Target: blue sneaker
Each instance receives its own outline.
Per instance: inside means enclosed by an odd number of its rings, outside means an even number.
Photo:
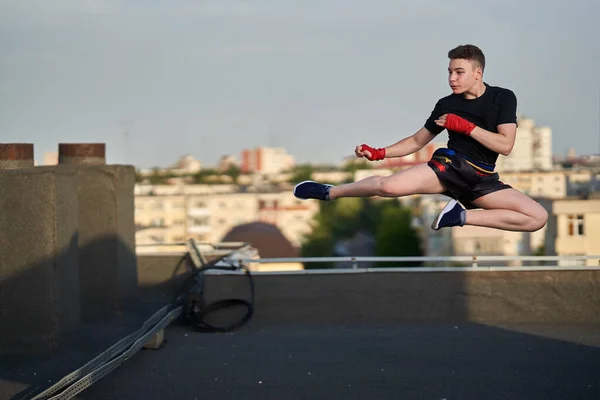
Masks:
[[[329,195],[329,190],[333,185],[317,183],[313,181],[303,181],[295,186],[293,192],[296,197],[302,199],[316,199],[325,201],[330,200]]]
[[[464,226],[466,218],[466,211],[459,202],[453,199],[449,202],[435,219],[430,227],[434,230],[438,230],[445,227]]]

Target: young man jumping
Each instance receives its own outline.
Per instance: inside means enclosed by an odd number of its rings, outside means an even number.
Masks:
[[[517,126],[517,98],[511,90],[489,85],[483,81],[485,57],[481,50],[473,45],[461,45],[449,51],[449,83],[452,93],[438,101],[423,127],[412,135],[384,148],[376,148],[363,144],[356,147],[355,155],[372,161],[406,156],[418,151],[445,129],[449,136],[447,147],[436,150],[431,159],[427,162],[387,176],[372,176],[352,183],[336,186],[309,181],[298,183],[294,189],[294,195],[301,199],[332,200],[345,197],[399,197],[417,194],[443,194],[452,198],[432,223],[432,229],[469,225],[494,228],[511,231],[531,232],[539,230],[547,223],[548,212],[536,201],[499,180],[498,173],[493,171],[499,154],[508,155],[514,146]]]

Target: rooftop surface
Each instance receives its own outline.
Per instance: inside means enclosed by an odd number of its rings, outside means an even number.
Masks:
[[[178,319],[166,328],[166,343],[158,350],[140,350],[115,370],[79,394],[77,399],[350,399],[600,399],[600,291],[600,269],[562,269],[536,271],[509,270],[499,271],[422,271],[354,273],[255,274],[255,316],[244,328],[228,333],[200,333]],[[67,338],[68,345],[43,357],[33,358],[13,357],[0,360],[0,399],[29,399],[90,360],[114,343],[137,329],[161,304],[159,292],[172,293],[173,283],[163,286],[154,285],[143,307],[134,308],[105,323],[87,324]],[[247,280],[240,276],[213,275],[206,278],[206,297],[210,302],[218,298],[247,297]],[[140,257],[140,270],[155,270],[153,266],[165,264],[166,257]],[[232,318],[234,311],[224,311],[217,319]]]
[[[168,343],[159,351],[146,350],[138,354],[122,367],[81,394],[79,398],[89,400],[132,399],[367,399],[599,399],[600,393],[600,330],[595,333],[546,327],[529,328],[534,334],[474,324],[455,325],[441,324],[393,324],[373,326],[301,326],[281,328],[250,329],[224,334],[198,334],[183,326],[174,326],[167,330]],[[563,339],[552,339],[547,336],[563,336]]]

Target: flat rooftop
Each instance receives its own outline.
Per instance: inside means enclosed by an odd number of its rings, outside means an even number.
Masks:
[[[90,400],[123,399],[291,399],[529,399],[599,399],[600,392],[600,329],[594,332],[545,327],[510,329],[471,324],[450,325],[442,324],[407,323],[384,325],[295,326],[261,329],[249,329],[223,334],[192,333],[187,327],[173,326],[166,331],[168,343],[159,351],[146,350],[138,354],[120,368],[81,394],[79,398]]]
[[[166,343],[158,350],[141,349],[116,369],[75,397],[79,399],[347,399],[599,399],[600,391],[600,268],[583,267],[530,270],[517,268],[494,271],[488,269],[435,271],[428,269],[366,273],[341,273],[255,274],[255,317],[241,329],[226,333],[200,333],[178,319],[166,327]],[[141,296],[144,302],[111,321],[85,326],[73,334],[68,343],[51,354],[39,358],[14,357],[0,361],[0,399],[30,399],[135,330],[168,299],[173,287],[171,267],[162,285],[156,275]],[[206,275],[206,297],[209,302],[220,298],[247,297],[247,279],[242,276]],[[140,271],[159,271],[165,257],[140,257]],[[238,311],[230,310],[215,318],[230,318]]]

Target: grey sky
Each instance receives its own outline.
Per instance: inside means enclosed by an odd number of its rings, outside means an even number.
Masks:
[[[448,93],[446,51],[459,44],[472,43],[482,47],[488,60],[484,81],[516,91],[520,112],[553,129],[555,154],[564,154],[565,148],[574,146],[580,154],[598,153],[600,148],[600,23],[600,0],[548,1],[515,1],[489,2],[470,0],[251,0],[175,0],[168,2],[153,0],[0,0],[0,136],[2,142],[33,142],[40,162],[45,151],[55,151],[59,142],[107,142],[109,162],[128,162],[144,167],[169,165],[183,154],[191,154],[211,165],[223,154],[239,155],[243,148],[259,145],[285,146],[301,162],[337,162],[353,152],[354,146],[363,142],[378,146],[389,145],[420,128],[438,99]]]

